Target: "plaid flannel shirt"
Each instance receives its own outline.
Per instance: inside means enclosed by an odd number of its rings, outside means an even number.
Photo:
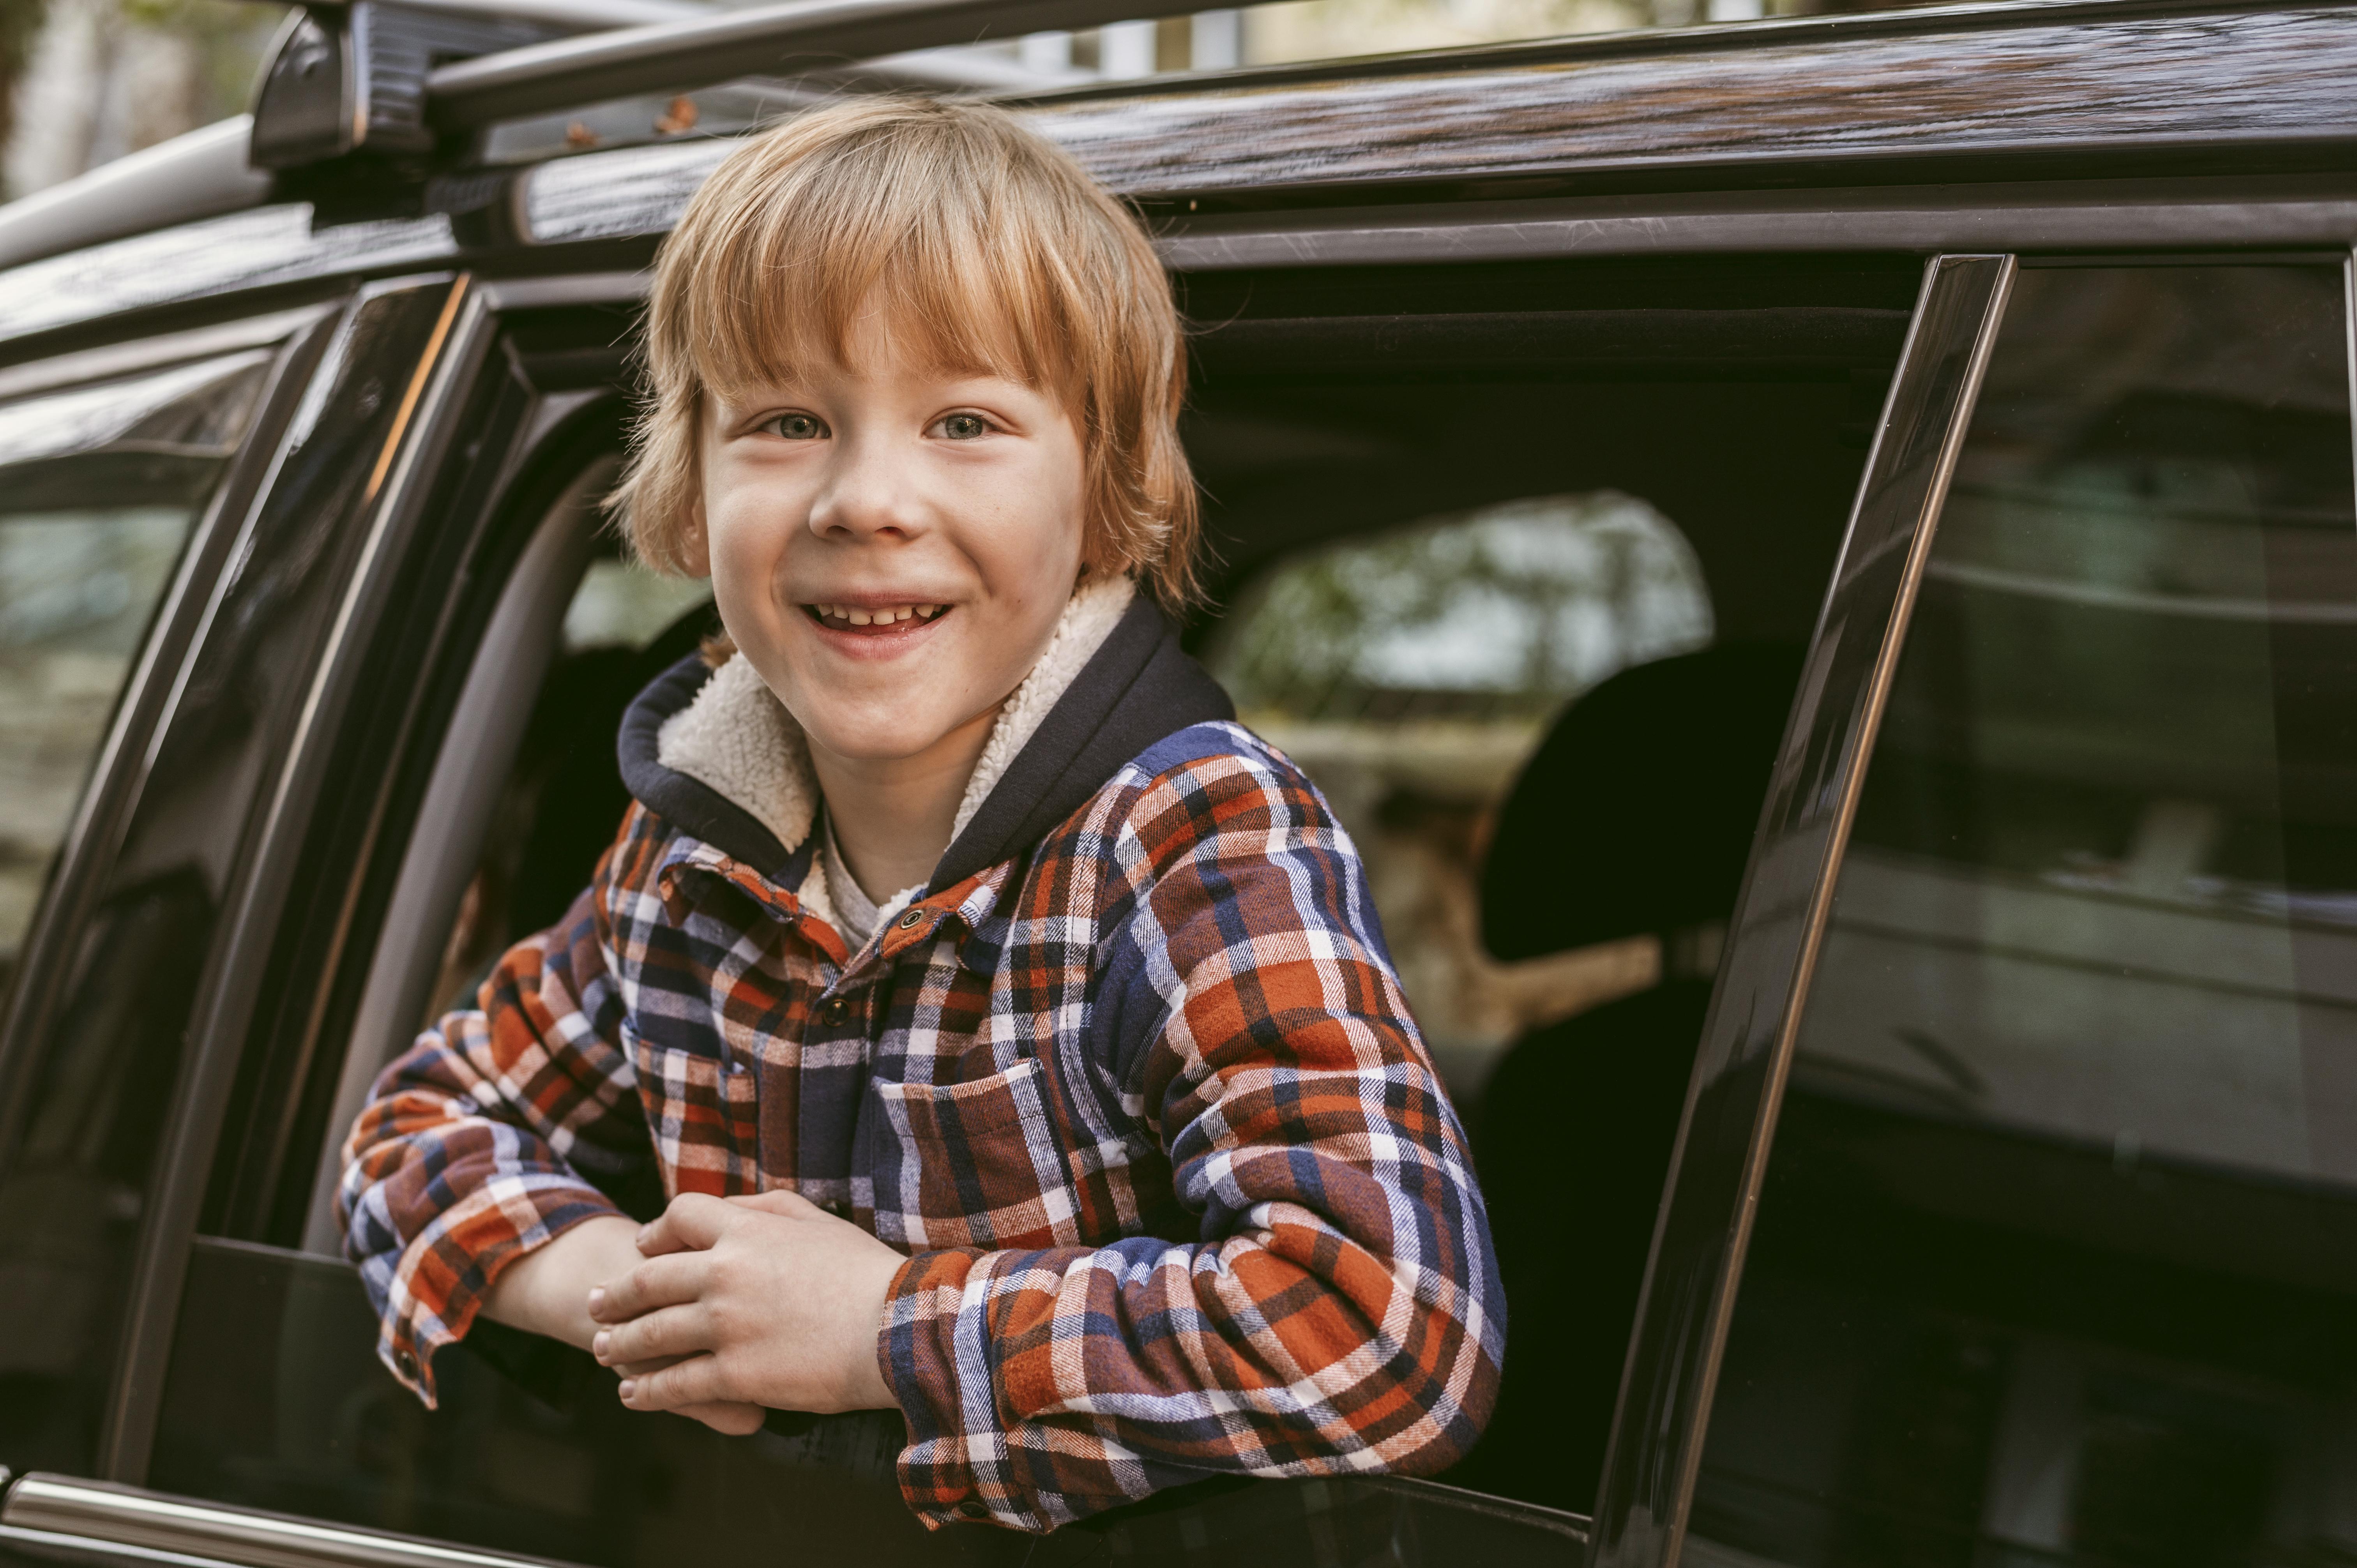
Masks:
[[[430,1403],[434,1350],[463,1336],[502,1268],[615,1200],[651,1164],[666,1194],[797,1188],[906,1252],[879,1335],[879,1361],[909,1429],[899,1472],[906,1500],[931,1524],[965,1517],[1039,1530],[1211,1472],[1286,1476],[1440,1469],[1469,1449],[1491,1405],[1503,1353],[1502,1297],[1466,1143],[1401,996],[1354,850],[1313,785],[1285,757],[1233,723],[1194,724],[1134,754],[1041,837],[919,898],[855,955],[807,898],[808,842],[769,874],[640,802],[565,919],[508,952],[469,1010],[451,1014],[383,1073],[347,1148],[347,1244],[381,1313],[383,1359]]]

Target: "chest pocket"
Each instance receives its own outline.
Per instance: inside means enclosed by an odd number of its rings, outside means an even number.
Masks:
[[[970,1081],[942,1086],[876,1081],[886,1134],[879,1141],[873,1169],[876,1233],[910,1251],[946,1247],[1025,1248],[1079,1242],[1075,1195],[1047,1105],[1040,1063],[1026,1059],[1006,1071]]]
[[[758,1191],[759,1113],[755,1074],[730,1070],[717,1056],[683,1048],[658,1046],[643,1038],[625,1021],[620,1033],[635,1070],[667,1196],[688,1192],[726,1196]]]

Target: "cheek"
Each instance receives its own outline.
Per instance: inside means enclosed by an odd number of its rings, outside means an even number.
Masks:
[[[767,584],[780,571],[795,537],[793,498],[776,484],[753,484],[723,470],[707,490],[704,510],[708,556],[716,579],[716,591],[726,598],[731,584],[740,588]]]

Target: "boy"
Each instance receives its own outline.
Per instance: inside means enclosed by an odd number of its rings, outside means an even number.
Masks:
[[[1502,1302],[1465,1144],[1397,988],[1354,852],[1307,779],[1244,729],[1154,606],[1190,593],[1195,498],[1176,431],[1185,366],[1168,283],[1135,220],[1057,150],[991,108],[867,99],[803,115],[733,154],[694,200],[658,263],[647,346],[651,397],[621,497],[636,549],[653,564],[712,578],[728,656],[675,667],[633,704],[619,746],[634,804],[591,885],[560,925],[508,953],[479,995],[386,1070],[351,1136],[339,1206],[396,1374],[430,1402],[433,1354],[480,1314],[585,1347],[619,1371],[622,1402],[748,1433],[765,1409],[901,1412],[903,1495],[931,1525],[965,1517],[1037,1530],[1213,1472],[1288,1475],[1440,1469],[1469,1447],[1491,1407],[1503,1348]],[[643,1229],[606,1196],[651,1164],[672,1201]]]

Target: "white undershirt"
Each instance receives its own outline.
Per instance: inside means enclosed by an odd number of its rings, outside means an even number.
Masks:
[[[839,926],[855,953],[867,943],[879,923],[923,890],[921,883],[899,891],[880,908],[866,893],[845,865],[829,817],[823,823],[821,848],[823,867]]]

